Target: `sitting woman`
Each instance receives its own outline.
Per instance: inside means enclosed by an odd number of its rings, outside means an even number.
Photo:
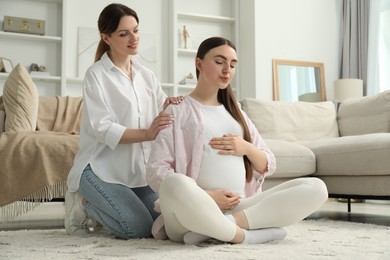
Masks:
[[[241,111],[232,93],[230,83],[235,74],[237,63],[237,55],[235,47],[228,39],[213,37],[203,41],[198,50],[195,63],[198,82],[195,89],[180,105],[167,107],[166,112],[174,116],[173,124],[160,131],[155,141],[147,166],[147,182],[161,197],[156,203],[163,215],[154,224],[152,232],[155,238],[163,238],[165,233],[171,240],[188,244],[195,244],[210,238],[233,243],[262,243],[277,239],[283,239],[286,235],[285,227],[300,221],[321,207],[328,197],[327,188],[321,180],[316,178],[304,178],[288,181],[261,193],[261,187],[265,176],[272,174],[276,168],[275,158],[257,130],[245,113]]]

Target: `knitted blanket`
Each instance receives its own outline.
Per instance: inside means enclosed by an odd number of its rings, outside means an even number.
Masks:
[[[39,202],[48,201],[54,198],[59,198],[64,196],[67,188],[66,182],[69,171],[73,164],[73,160],[79,148],[79,136],[63,133],[35,131],[37,132],[31,132],[6,132],[0,135],[0,156],[1,160],[0,175],[0,220],[4,221],[12,219],[16,216],[27,212],[37,206]]]
[[[66,182],[69,171],[73,164],[73,160],[79,149],[79,123],[82,105],[82,101],[81,97],[40,97],[39,110],[37,125],[37,131],[11,132],[5,132],[0,135],[0,221],[10,220],[19,215],[24,214],[31,210],[41,202],[52,200],[54,198],[59,198],[64,197],[67,189]]]

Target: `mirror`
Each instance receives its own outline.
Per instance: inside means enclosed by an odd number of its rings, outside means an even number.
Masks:
[[[326,101],[326,93],[324,77],[324,67],[323,63],[315,62],[284,60],[277,60],[273,59],[273,86],[274,100],[287,101],[300,101],[313,102]]]

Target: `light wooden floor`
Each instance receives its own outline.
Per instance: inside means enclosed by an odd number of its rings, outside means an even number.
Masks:
[[[346,203],[339,202],[335,199],[329,199],[320,210],[311,215],[306,219],[318,219],[322,218],[326,219],[364,223],[368,223],[380,225],[390,226],[390,201],[378,200],[367,200],[362,203],[352,203],[350,213],[348,213]],[[63,228],[65,209],[63,202],[48,202],[39,206],[33,211],[21,216],[19,216],[12,221],[4,223],[0,223],[0,230],[31,229],[59,228]]]

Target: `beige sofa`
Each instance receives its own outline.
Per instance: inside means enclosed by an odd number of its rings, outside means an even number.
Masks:
[[[15,216],[26,213],[31,210],[41,202],[63,197],[67,189],[66,182],[69,171],[73,163],[73,159],[79,148],[79,122],[82,106],[82,97],[39,97],[37,89],[26,69],[18,64],[9,75],[4,85],[3,94],[0,98],[0,159],[1,163],[0,172],[0,221],[12,220]]]
[[[376,95],[347,100],[341,103],[337,112],[332,101],[312,103],[306,102],[263,101],[249,98],[241,101],[242,108],[253,121],[263,137],[275,154],[277,161],[277,169],[275,174],[267,178],[264,184],[264,190],[290,179],[305,176],[312,176],[320,178],[326,183],[330,197],[352,199],[350,198],[390,199],[390,91],[386,91]],[[347,208],[350,212],[350,203]]]
[[[275,174],[267,178],[264,184],[264,190],[289,179],[306,176],[314,176],[323,179],[327,185],[330,197],[390,199],[390,90],[374,96],[344,101],[337,112],[332,102],[287,102],[246,99],[241,101],[242,107],[253,121],[277,157],[277,169]],[[17,65],[8,78],[4,87],[4,94],[0,98],[0,159],[2,164],[0,168],[0,220],[8,220],[33,208],[31,201],[46,201],[63,196],[66,190],[66,179],[78,147],[79,122],[82,105],[82,97],[38,97],[38,92],[27,71],[23,66]]]

